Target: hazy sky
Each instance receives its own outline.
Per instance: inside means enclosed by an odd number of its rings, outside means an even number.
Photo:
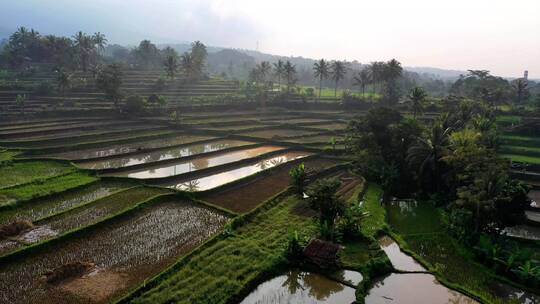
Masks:
[[[376,60],[398,59],[406,66],[427,66],[451,69],[487,69],[498,75],[518,77],[528,68],[531,77],[540,78],[540,0],[358,0],[339,0],[325,1],[303,0],[93,0],[3,0],[0,4],[0,29],[13,29],[22,25],[35,28],[43,33],[70,34],[80,29],[89,32],[101,31],[106,34],[111,42],[135,44],[145,37],[160,43],[199,40],[209,45],[254,49],[259,41],[259,51],[276,54],[320,58],[356,60],[365,63]]]

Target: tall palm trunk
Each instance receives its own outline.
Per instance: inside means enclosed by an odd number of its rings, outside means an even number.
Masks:
[[[323,78],[321,74],[319,81],[319,100],[321,99],[322,85],[322,78]]]
[[[337,97],[337,90],[338,84],[338,80],[336,80],[335,85],[335,97]]]

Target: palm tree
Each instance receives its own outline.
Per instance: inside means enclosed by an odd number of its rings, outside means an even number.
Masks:
[[[361,89],[362,93],[362,97],[365,97],[365,87],[371,82],[371,78],[370,74],[369,69],[365,68],[359,72],[357,76],[354,77],[354,85],[359,86]]]
[[[442,158],[449,153],[449,136],[451,132],[451,128],[444,129],[441,123],[435,123],[432,128],[428,137],[426,138],[421,137],[407,150],[407,161],[412,168],[415,168],[419,176],[424,177],[429,173],[437,190],[440,183],[440,165]]]
[[[72,75],[63,70],[59,70],[58,72],[57,79],[57,88],[62,97],[62,99],[65,99],[65,92],[71,87],[72,83]]]
[[[275,63],[273,64],[274,68],[274,73],[276,77],[277,75],[278,81],[278,85],[280,92],[281,90],[281,78],[284,74],[284,62],[280,59]]]
[[[92,38],[95,45],[96,45],[98,52],[99,55],[101,55],[104,51],[108,41],[105,36],[105,35],[99,32],[94,33],[94,34]]]
[[[344,78],[347,72],[347,67],[345,62],[341,61],[334,61],[331,63],[331,67],[330,74],[332,79],[335,83],[335,97],[337,97],[337,90],[340,79],[341,80]]]
[[[200,41],[196,41],[191,44],[191,54],[193,62],[193,67],[195,75],[194,75],[196,79],[199,79],[203,72],[205,64],[205,61],[208,55],[206,46],[202,43]]]
[[[520,104],[526,95],[528,83],[525,79],[521,78],[518,79],[514,81],[514,88],[516,92],[517,96],[517,103]]]
[[[258,73],[261,80],[262,81],[266,83],[267,76],[270,72],[271,70],[271,66],[269,62],[265,61],[262,61],[257,67]]]
[[[292,64],[291,63],[290,61],[286,61],[285,65],[284,66],[284,74],[286,78],[287,84],[287,95],[289,95],[291,86],[296,82],[296,66]]]
[[[383,72],[385,64],[384,62],[377,61],[370,63],[368,69],[370,76],[370,78],[373,84],[380,84],[383,80]],[[375,89],[375,86],[373,86],[373,89]]]
[[[93,51],[95,47],[94,42],[92,38],[81,31],[78,31],[73,37],[79,58],[82,70],[86,72],[88,68],[90,56],[91,52]]]
[[[314,73],[314,77],[319,79],[319,101],[321,97],[322,85],[322,83],[323,79],[327,79],[329,76],[330,71],[329,70],[329,64],[324,59],[320,59],[319,61],[314,63],[314,68],[313,66]]]
[[[411,106],[411,108],[413,112],[413,118],[416,119],[418,113],[421,113],[423,110],[423,103],[427,97],[427,93],[420,87],[414,87],[410,92],[408,96],[409,102]]]
[[[178,68],[179,64],[178,63],[178,57],[173,54],[168,54],[164,63],[164,67],[166,72],[168,76],[171,80],[175,78],[174,77]]]
[[[186,52],[181,56],[180,65],[181,67],[188,80],[193,80],[195,72],[195,65],[194,60],[192,54]]]

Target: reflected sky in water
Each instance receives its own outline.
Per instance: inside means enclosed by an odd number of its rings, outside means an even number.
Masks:
[[[375,283],[374,287],[370,290],[365,300],[365,304],[384,304],[388,303],[411,304],[468,304],[479,303],[474,300],[456,291],[451,290],[440,284],[433,275],[427,274],[399,274],[393,273],[386,277],[382,280]]]
[[[228,148],[252,144],[252,142],[233,140],[219,140],[219,141],[190,145],[185,147],[165,149],[158,151],[133,155],[98,161],[82,163],[78,166],[89,169],[98,169],[117,168],[124,167],[170,159],[184,157],[204,153],[216,151]]]
[[[294,304],[342,303],[347,304],[355,301],[355,289],[354,289],[315,273],[304,272],[297,270],[293,270],[284,275],[275,278],[265,282],[260,285],[243,300],[240,304],[281,304],[296,303]]]
[[[121,154],[133,152],[144,149],[149,149],[172,146],[179,145],[202,140],[211,139],[214,137],[206,136],[195,136],[182,134],[177,136],[171,136],[153,140],[143,141],[113,145],[108,145],[104,147],[80,150],[51,154],[52,157],[64,158],[74,160],[82,160]]]
[[[199,157],[194,159],[175,162],[176,163],[170,164],[156,165],[148,168],[126,171],[112,174],[116,176],[135,178],[143,179],[148,178],[159,178],[173,176],[220,165],[226,164],[232,162],[259,156],[268,153],[284,149],[283,147],[273,146],[265,146],[255,148],[236,151],[205,157]]]
[[[311,155],[311,153],[303,152],[289,152],[284,154],[268,158],[251,165],[244,166],[239,168],[200,178],[180,183],[165,184],[160,185],[186,191],[204,191],[248,176],[256,173],[276,166],[283,163]]]

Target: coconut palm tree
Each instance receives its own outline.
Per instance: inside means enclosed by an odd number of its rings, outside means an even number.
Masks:
[[[340,79],[341,80],[344,78],[347,72],[347,67],[346,62],[340,61],[334,61],[331,63],[330,74],[330,75],[332,79],[335,83],[335,97],[337,97],[337,90]]]
[[[87,71],[89,64],[90,56],[92,52],[95,48],[95,45],[92,37],[89,36],[81,31],[79,31],[73,36],[75,48],[76,48],[79,59],[81,65],[81,69],[85,72]]]
[[[323,59],[320,59],[320,60],[314,63],[314,68],[313,66],[314,73],[314,77],[319,79],[319,101],[321,97],[322,87],[322,82],[323,80],[328,78],[330,73],[329,66],[328,62]]]
[[[284,66],[284,74],[286,79],[287,87],[287,95],[291,94],[290,93],[291,86],[296,82],[296,66],[291,63],[290,61],[286,61],[285,65]]]
[[[271,66],[269,62],[265,61],[262,61],[257,67],[258,72],[261,82],[262,80],[265,84],[266,83],[267,77],[271,70]]]
[[[383,72],[385,64],[384,62],[376,61],[375,62],[371,62],[369,66],[368,65],[368,69],[370,76],[371,82],[374,84],[373,89],[375,89],[375,84],[380,84],[383,80]]]
[[[57,88],[62,97],[62,99],[65,99],[65,93],[70,87],[71,89],[72,81],[72,75],[63,70],[59,70],[58,72],[57,79]]]
[[[273,64],[274,68],[274,75],[277,76],[278,80],[278,85],[280,92],[281,90],[281,79],[283,75],[284,77],[284,62],[280,59],[275,63]]]
[[[436,122],[431,129],[430,135],[426,138],[420,137],[407,151],[407,161],[412,168],[414,168],[420,177],[430,177],[436,189],[439,187],[441,178],[440,169],[442,158],[446,156],[449,152],[449,137],[452,130],[448,128],[444,130],[442,124]],[[430,180],[429,178],[424,180]]]
[[[178,57],[173,54],[169,54],[166,58],[164,64],[164,68],[168,76],[171,80],[173,80],[179,66],[178,59]]]
[[[520,105],[527,93],[528,82],[524,79],[522,78],[518,78],[520,79],[515,80],[513,85],[516,92],[517,103]]]
[[[354,76],[354,85],[359,86],[361,89],[362,93],[362,97],[365,97],[365,87],[371,82],[371,78],[370,74],[369,69],[365,68],[359,72],[357,76]]]
[[[181,56],[180,61],[180,65],[186,77],[190,81],[194,79],[195,75],[195,68],[196,70],[194,59],[191,53],[186,52]]]
[[[411,108],[413,112],[413,118],[416,119],[418,113],[421,113],[423,110],[423,103],[427,97],[427,93],[420,87],[414,87],[409,93],[408,98]]]
[[[106,44],[107,46],[108,41],[105,36],[105,35],[99,32],[96,32],[92,37],[94,43],[97,49],[99,55],[103,54]]]

